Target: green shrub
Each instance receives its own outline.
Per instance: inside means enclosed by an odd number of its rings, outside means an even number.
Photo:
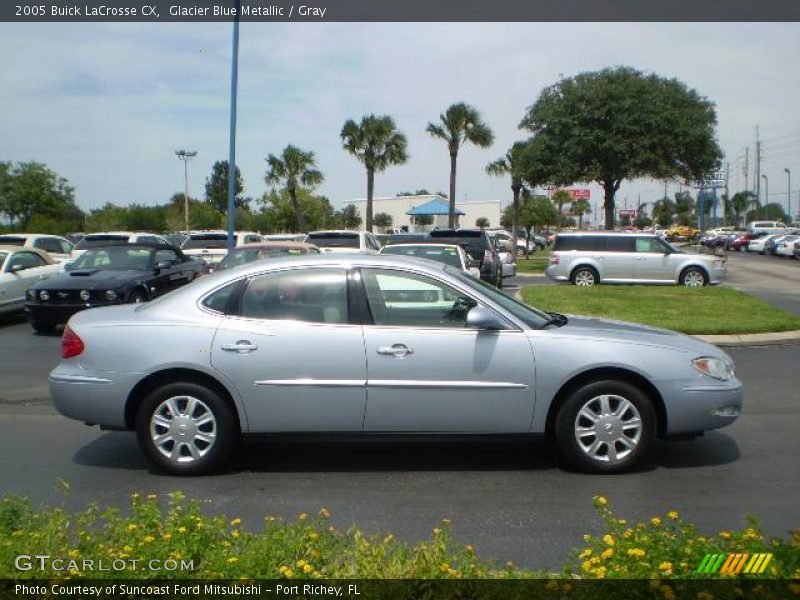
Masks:
[[[181,492],[173,492],[163,501],[154,495],[133,494],[126,514],[115,508],[102,510],[95,504],[73,514],[60,507],[33,508],[29,500],[11,495],[0,500],[0,578],[51,577],[62,573],[15,570],[15,556],[44,554],[76,561],[69,577],[110,578],[341,579],[484,579],[553,578],[576,579],[601,578],[643,578],[648,579],[693,577],[705,553],[772,552],[775,556],[762,578],[800,578],[800,529],[789,539],[766,540],[754,520],[745,530],[704,536],[673,512],[634,525],[616,517],[602,496],[594,499],[605,525],[605,532],[597,537],[585,535],[586,548],[575,550],[562,573],[533,572],[477,558],[474,547],[453,542],[449,521],[443,520],[428,539],[413,546],[397,541],[393,535],[366,535],[357,529],[342,531],[330,525],[330,512],[323,508],[314,518],[302,513],[294,522],[267,515],[261,524],[203,514],[197,501],[187,500]],[[106,562],[139,560],[138,567],[122,571],[80,571],[83,558]],[[192,570],[152,571],[141,566],[154,559],[160,561],[192,561]]]

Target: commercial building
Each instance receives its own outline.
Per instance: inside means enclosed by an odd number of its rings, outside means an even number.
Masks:
[[[384,212],[392,217],[391,229],[398,229],[411,232],[427,231],[434,228],[447,228],[449,200],[436,194],[373,198],[373,216]],[[456,213],[458,226],[462,228],[475,228],[477,219],[486,218],[489,222],[489,227],[499,227],[502,213],[501,200],[487,200],[485,201],[472,201],[456,202]],[[361,229],[365,228],[366,199],[355,199],[344,202],[344,205],[354,205],[362,219]],[[422,224],[428,221],[432,216],[433,220],[431,225]]]

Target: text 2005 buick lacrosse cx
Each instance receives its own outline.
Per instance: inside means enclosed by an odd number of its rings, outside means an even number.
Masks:
[[[449,266],[410,257],[353,255],[298,257],[257,262],[207,276],[149,303],[93,309],[73,315],[63,335],[62,360],[49,377],[54,406],[66,416],[107,429],[135,430],[144,453],[160,468],[179,475],[206,472],[222,465],[244,433],[442,434],[549,435],[565,460],[583,471],[606,472],[629,468],[644,456],[655,437],[697,433],[731,424],[740,415],[743,385],[735,378],[732,360],[718,348],[675,332],[627,323],[538,311]]]

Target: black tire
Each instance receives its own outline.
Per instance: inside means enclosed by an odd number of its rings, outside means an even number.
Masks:
[[[143,289],[135,289],[130,295],[128,299],[128,303],[136,304],[148,301],[148,299]]]
[[[590,287],[599,284],[600,280],[598,272],[593,267],[583,265],[585,266],[579,266],[574,269],[569,280],[574,284],[572,285]]]
[[[140,406],[135,419],[135,427],[139,444],[148,459],[159,469],[175,475],[198,475],[211,472],[220,467],[235,449],[240,438],[240,432],[236,415],[225,400],[215,391],[199,384],[188,382],[177,382],[164,385],[149,393]],[[165,401],[179,397],[187,397],[196,399],[203,405],[194,412],[200,416],[205,416],[205,408],[213,415],[214,422],[211,428],[205,423],[199,431],[207,434],[211,429],[215,434],[214,442],[199,450],[204,453],[192,459],[188,443],[176,440],[170,446],[168,441],[160,450],[154,441],[151,432],[151,422],[157,411],[162,414]],[[162,451],[171,451],[178,444],[177,460],[165,455]],[[182,400],[176,400],[180,408],[187,412],[189,405]],[[164,433],[168,431],[165,427],[154,426],[154,431]],[[175,432],[176,436],[185,435],[176,428]],[[191,441],[188,435],[186,440]]]
[[[56,329],[56,325],[49,323],[44,323],[32,321],[30,323],[34,331],[38,334],[53,334]]]
[[[688,267],[682,271],[679,280],[680,284],[686,287],[701,287],[709,285],[709,279],[707,273],[702,269],[698,267]],[[697,282],[701,282],[699,286]]]
[[[572,392],[560,408],[555,418],[553,431],[557,447],[563,459],[572,466],[584,472],[603,473],[615,472],[628,469],[637,464],[647,453],[657,432],[656,412],[650,399],[637,387],[625,381],[610,379],[589,383]],[[621,406],[616,399],[621,398],[628,401],[636,410],[625,409],[620,416],[631,418],[637,411],[641,426],[633,448],[629,450],[622,442],[602,440],[600,436],[593,437],[584,433],[579,443],[576,431],[578,426],[584,427],[590,422],[583,417],[579,417],[579,412],[588,405],[599,406],[598,396],[611,395],[609,406],[613,409]],[[613,420],[603,422],[603,427],[610,421],[611,425],[609,436],[619,433],[621,425]],[[597,453],[594,458],[583,448],[582,443],[592,446],[599,441]],[[624,455],[612,461],[610,455],[612,442],[614,447],[614,453],[628,452]],[[633,433],[633,429],[627,429],[628,432]]]

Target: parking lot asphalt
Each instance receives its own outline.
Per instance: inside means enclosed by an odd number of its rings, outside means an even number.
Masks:
[[[788,258],[761,255],[754,253],[731,252],[727,254],[728,276],[725,284],[765,300],[796,315],[800,315],[800,260]]]
[[[302,512],[314,514],[323,506],[333,511],[333,524],[378,533],[394,532],[400,539],[414,542],[427,537],[442,517],[451,519],[456,540],[476,545],[480,555],[533,568],[559,568],[570,549],[581,544],[583,533],[598,533],[601,523],[591,508],[592,495],[605,494],[624,519],[641,519],[674,509],[709,533],[745,525],[745,515],[758,515],[769,534],[780,535],[800,525],[800,381],[796,375],[800,345],[730,349],[747,392],[744,414],[736,424],[693,441],[658,443],[649,461],[636,472],[611,476],[584,475],[561,469],[543,442],[415,442],[249,441],[227,473],[201,478],[175,478],[151,471],[131,433],[104,432],[58,416],[48,401],[0,403],[0,494],[25,494],[37,501],[56,501],[55,484],[59,477],[71,482],[70,504],[78,508],[96,500],[102,505],[124,505],[133,491],[164,493],[179,489],[206,503],[207,510],[242,518],[248,527],[259,529],[264,515],[273,514],[290,519]],[[34,336],[24,321],[0,324],[0,361],[2,382],[26,383],[30,389],[44,390],[48,370],[57,362],[59,337]]]

